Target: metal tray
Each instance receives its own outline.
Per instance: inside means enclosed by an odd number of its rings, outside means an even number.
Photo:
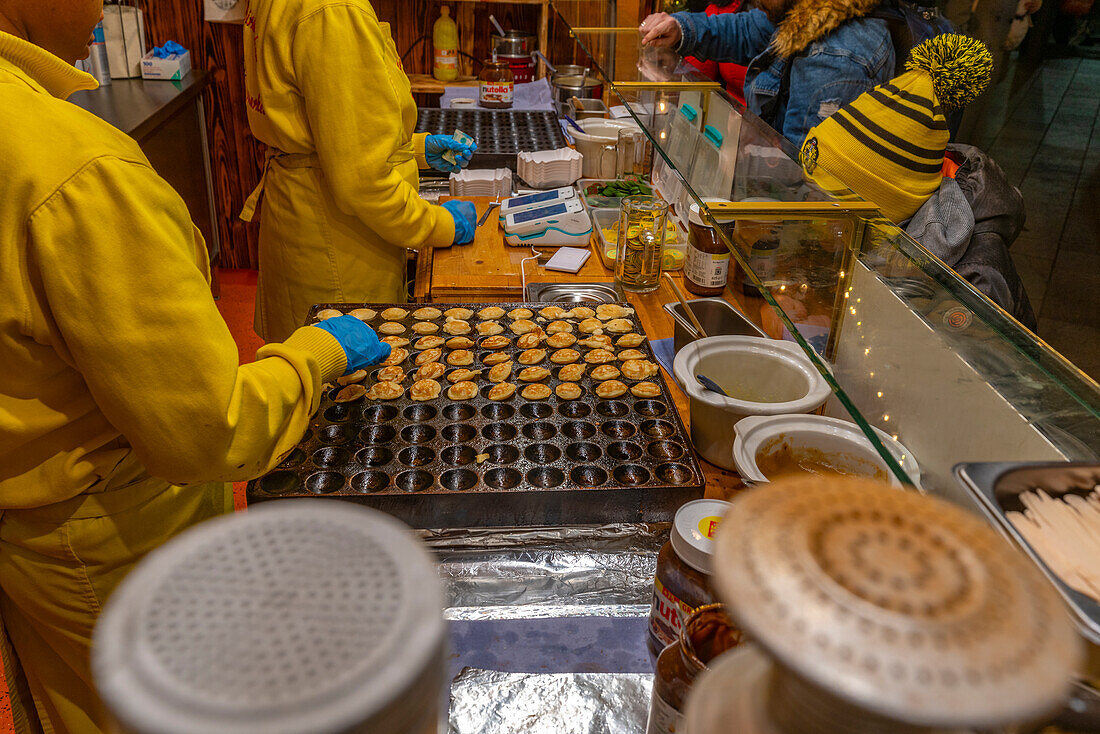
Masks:
[[[485,395],[491,384],[482,376],[478,381],[480,391],[472,401],[454,402],[446,397],[447,380],[441,377],[442,395],[432,401],[414,402],[406,394],[396,401],[359,400],[338,405],[331,400],[340,388],[328,389],[300,445],[273,472],[248,484],[248,502],[294,497],[319,496],[356,501],[391,514],[416,527],[455,527],[669,521],[681,503],[702,496],[705,480],[661,373],[650,379],[661,387],[658,398],[636,398],[628,392],[618,399],[597,399],[589,373],[578,383],[586,393],[578,400],[564,401],[553,395],[544,401],[526,401],[518,388],[508,401],[489,401]],[[523,306],[535,312],[552,304],[570,310],[572,303],[434,303],[441,310],[463,306],[473,310],[475,369],[490,350],[482,349],[476,333],[477,310],[496,304],[506,311]],[[313,307],[309,318],[324,307],[347,311],[363,307],[380,312],[393,305],[410,311],[403,323],[409,338],[416,304],[322,304]],[[559,367],[549,362],[549,351],[541,365],[552,369],[546,385],[557,387]],[[647,341],[638,347],[650,361],[657,362]],[[645,334],[636,314],[630,316],[634,331]],[[410,358],[401,366],[412,370],[415,350],[409,344]],[[500,351],[516,356],[520,350],[513,344]],[[374,385],[377,366],[362,384]],[[479,454],[490,455],[482,464],[475,460]],[[574,345],[583,357],[588,349]],[[381,316],[368,323],[378,327]],[[499,321],[507,328],[507,315]]]
[[[517,153],[559,149],[567,147],[561,128],[553,111],[509,111],[505,110],[420,108],[415,132],[421,133],[451,135],[458,129],[473,137],[478,146],[470,164],[473,169],[506,167],[516,171]]]
[[[687,301],[708,336],[737,335],[767,338],[767,335],[727,301],[721,298],[699,298]],[[663,303],[664,309],[675,321],[674,350],[677,352],[692,341],[695,331],[679,302]]]
[[[992,524],[1004,535],[1021,547],[1056,587],[1071,610],[1082,634],[1094,643],[1100,644],[1100,603],[1066,585],[1056,573],[1046,565],[1041,556],[1029,545],[1005,516],[1005,512],[1022,510],[1018,495],[1033,489],[1043,489],[1053,497],[1072,492],[1090,492],[1100,481],[1100,464],[1068,462],[1044,463],[1012,462],[959,463],[954,469],[956,477],[975,499]]]

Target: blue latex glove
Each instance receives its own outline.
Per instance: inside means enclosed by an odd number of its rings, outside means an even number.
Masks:
[[[477,143],[463,144],[446,135],[428,135],[425,140],[425,157],[430,166],[436,170],[451,173],[459,171],[469,163],[472,155],[477,149]],[[448,151],[454,151],[456,163],[452,163],[441,157]]]
[[[186,52],[186,49],[174,41],[169,41],[160,47],[154,47],[153,52],[154,57],[164,59],[168,58],[173,55],[181,55]]]
[[[322,320],[312,325],[331,333],[341,345],[347,358],[346,375],[369,366],[376,364],[389,357],[391,352],[391,345],[380,341],[374,330],[355,317],[347,315]]]
[[[453,244],[465,244],[471,242],[474,238],[476,227],[476,207],[470,202],[466,201],[452,200],[441,205],[453,216],[455,224],[455,236]]]

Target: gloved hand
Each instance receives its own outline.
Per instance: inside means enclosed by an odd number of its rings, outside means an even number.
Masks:
[[[474,239],[476,228],[476,207],[469,201],[450,200],[441,205],[453,216],[455,224],[455,236],[453,244],[465,244],[470,242]]]
[[[380,341],[374,330],[354,316],[344,315],[321,321],[312,325],[328,332],[334,336],[343,349],[347,358],[346,375],[368,366],[376,364],[389,357],[391,352],[391,345]]]
[[[425,157],[430,166],[437,170],[450,173],[459,171],[469,163],[472,155],[477,149],[476,141],[466,144],[461,143],[446,135],[428,135],[425,140]],[[456,163],[452,163],[444,158],[442,154],[453,150]]]

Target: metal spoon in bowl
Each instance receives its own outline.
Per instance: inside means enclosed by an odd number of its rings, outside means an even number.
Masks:
[[[696,374],[697,381],[706,388],[706,389],[730,398],[729,394],[713,380],[701,374]]]

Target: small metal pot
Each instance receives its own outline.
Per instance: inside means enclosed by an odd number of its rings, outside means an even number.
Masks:
[[[497,34],[491,35],[491,48],[500,56],[508,56],[515,57],[532,55],[537,48],[537,37],[518,30],[507,30],[504,36]]]
[[[554,99],[562,105],[568,105],[573,97],[584,99],[595,99],[602,98],[602,84],[600,80],[586,75],[565,75],[559,74],[551,77],[551,84],[554,90]]]

